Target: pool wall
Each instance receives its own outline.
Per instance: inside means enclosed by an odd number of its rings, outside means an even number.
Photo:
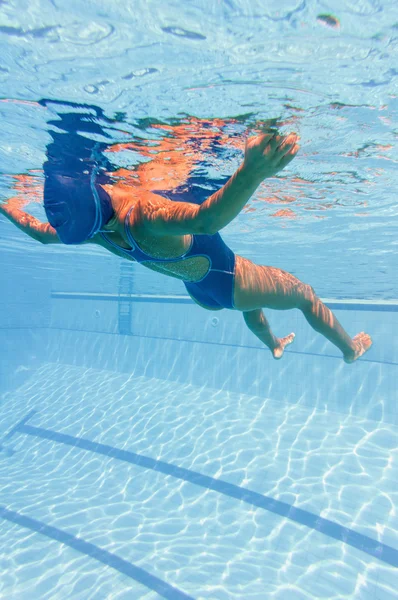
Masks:
[[[19,386],[38,364],[52,362],[141,375],[227,391],[250,394],[279,401],[301,404],[388,422],[397,422],[397,385],[398,345],[393,343],[398,333],[398,301],[325,300],[351,335],[363,330],[372,334],[374,345],[367,355],[354,365],[346,365],[333,345],[311,329],[299,311],[266,311],[275,335],[282,336],[294,331],[297,337],[281,361],[275,361],[269,352],[246,327],[240,313],[233,311],[206,311],[196,306],[185,296],[180,282],[159,276],[165,283],[165,294],[147,293],[136,285],[139,275],[135,265],[110,258],[104,260],[108,278],[98,276],[98,257],[89,256],[72,271],[70,267],[71,256],[59,256],[48,271],[37,267],[37,258],[42,252],[34,252],[16,265],[10,260],[3,269],[0,278],[3,289],[0,318],[0,337],[4,357],[0,367],[1,387],[8,389]]]

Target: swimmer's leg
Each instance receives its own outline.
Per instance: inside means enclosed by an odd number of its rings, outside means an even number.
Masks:
[[[304,283],[289,273],[277,268],[265,266],[259,266],[241,257],[237,257],[235,275],[234,305],[236,309],[243,311],[252,311],[264,307],[280,310],[284,310],[296,308],[300,309],[313,329],[324,336],[342,351],[346,363],[353,362],[368,350],[372,343],[370,336],[362,331],[351,339],[332,312],[316,295],[312,287]]]
[[[255,309],[255,310],[243,312],[244,319],[248,327],[256,336],[263,343],[270,349],[275,359],[280,359],[283,354],[285,346],[293,342],[295,336],[294,332],[283,338],[277,338],[272,332],[268,322],[262,310],[260,309]]]

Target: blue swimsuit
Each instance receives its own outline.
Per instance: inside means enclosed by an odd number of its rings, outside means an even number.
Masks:
[[[190,248],[181,256],[173,258],[154,258],[140,249],[133,237],[129,225],[130,210],[125,219],[125,232],[132,249],[126,249],[116,244],[109,239],[103,231],[100,235],[109,243],[120,251],[133,258],[139,263],[149,262],[158,263],[170,263],[198,256],[202,256],[208,259],[210,263],[209,272],[200,280],[195,282],[183,281],[188,293],[201,304],[211,308],[234,308],[233,300],[235,267],[235,255],[222,239],[219,233],[212,235],[192,235]]]

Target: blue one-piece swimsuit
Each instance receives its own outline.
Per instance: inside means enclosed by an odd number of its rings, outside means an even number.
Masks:
[[[192,235],[190,248],[183,255],[173,258],[155,258],[141,250],[132,235],[129,225],[129,219],[132,207],[125,218],[125,232],[132,249],[126,249],[116,244],[102,231],[101,235],[105,240],[120,251],[134,259],[139,263],[149,262],[156,263],[170,263],[194,257],[201,256],[207,258],[211,264],[209,270],[203,278],[195,282],[183,281],[188,293],[196,300],[207,307],[216,309],[223,308],[233,309],[234,282],[235,270],[235,255],[222,239],[219,233],[212,235]]]

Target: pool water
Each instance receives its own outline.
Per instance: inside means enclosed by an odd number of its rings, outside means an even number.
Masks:
[[[133,598],[159,597],[146,591],[144,586],[156,589],[155,577],[193,598],[265,598],[265,589],[270,597],[392,598],[398,552],[388,545],[396,541],[396,470],[391,467],[396,441],[396,427],[362,418],[245,395],[150,378],[48,363],[39,368],[33,377],[3,401],[2,419],[19,422],[7,440],[8,456],[1,462],[2,503],[42,524],[50,524],[57,532],[32,533],[32,525],[19,522],[13,514],[3,514],[2,545],[7,548],[2,579],[3,597],[36,598]],[[147,573],[144,585],[111,558],[115,556]],[[90,548],[71,548],[65,534],[90,544]],[[278,514],[285,504],[288,508],[285,519]],[[331,523],[322,534],[322,518]],[[110,555],[97,557],[101,550]],[[303,510],[296,515],[293,506]],[[166,597],[179,597],[177,591]]]
[[[241,163],[246,137],[271,128],[300,134],[300,152],[284,171],[263,183],[240,214],[221,234],[235,252],[256,262],[283,268],[314,287],[351,336],[364,330],[372,336],[373,348],[354,365],[345,365],[338,350],[310,328],[299,311],[266,311],[276,335],[297,334],[280,362],[247,330],[238,311],[208,312],[192,304],[179,280],[165,277],[94,246],[40,245],[0,216],[0,600],[12,600],[181,600],[392,600],[397,598],[398,536],[397,388],[398,280],[396,276],[397,100],[396,72],[397,10],[390,0],[347,2],[281,0],[275,5],[254,0],[146,1],[131,2],[20,0],[0,3],[0,199],[43,220],[43,164],[50,147],[54,158],[83,158],[84,149],[98,148],[114,184],[139,185],[174,200],[200,203],[223,184]]]

